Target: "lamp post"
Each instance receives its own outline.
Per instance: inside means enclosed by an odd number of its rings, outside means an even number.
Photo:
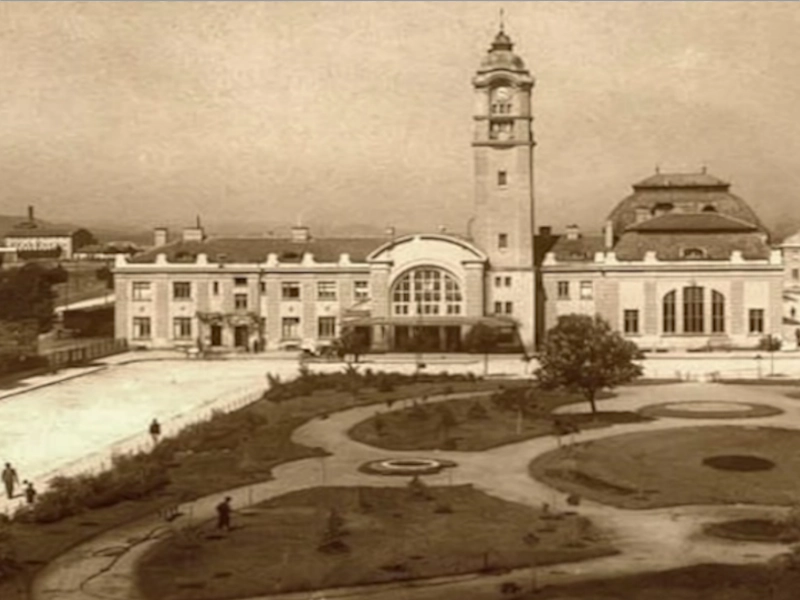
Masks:
[[[759,353],[755,357],[757,369],[757,379],[761,379],[762,377],[761,362],[763,358]]]

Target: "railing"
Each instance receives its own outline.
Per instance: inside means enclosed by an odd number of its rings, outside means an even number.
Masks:
[[[48,361],[51,368],[55,368],[86,363],[108,356],[125,352],[128,350],[127,340],[121,339],[108,339],[85,344],[77,344],[73,347],[54,350],[43,353],[43,355]]]
[[[153,441],[144,423],[143,427],[144,431],[114,443],[102,450],[90,454],[56,468],[37,479],[46,482],[57,476],[74,476],[82,474],[94,474],[110,468],[115,456],[125,455],[152,450]],[[199,406],[187,410],[161,423],[162,438],[175,436],[187,426],[207,421],[217,412],[228,413],[244,407],[260,399],[265,391],[264,384],[257,387],[242,388],[211,400]]]

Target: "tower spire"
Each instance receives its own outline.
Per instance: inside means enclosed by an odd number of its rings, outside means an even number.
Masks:
[[[504,33],[504,8],[501,7],[499,10],[499,28],[501,33]]]

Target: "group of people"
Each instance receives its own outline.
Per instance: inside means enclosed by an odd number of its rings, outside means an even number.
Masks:
[[[2,479],[5,489],[7,498],[12,500],[15,496],[15,487],[21,484],[16,470],[11,464],[7,462],[0,476]],[[21,483],[24,486],[23,493],[28,504],[34,504],[37,493],[32,482],[26,480]]]

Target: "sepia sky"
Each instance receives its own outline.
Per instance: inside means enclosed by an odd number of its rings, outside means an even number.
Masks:
[[[22,214],[29,203],[47,220],[140,225],[190,224],[198,213],[211,230],[238,223],[247,231],[300,220],[319,228],[335,223],[364,223],[430,230],[440,224],[461,232],[472,208],[472,76],[497,29],[499,7],[506,8],[506,29],[537,80],[534,97],[538,223],[560,228],[571,222],[594,230],[635,181],[651,174],[658,163],[663,171],[707,169],[729,181],[772,227],[800,217],[800,3],[667,2],[476,2],[54,3],[0,3],[0,214]]]

